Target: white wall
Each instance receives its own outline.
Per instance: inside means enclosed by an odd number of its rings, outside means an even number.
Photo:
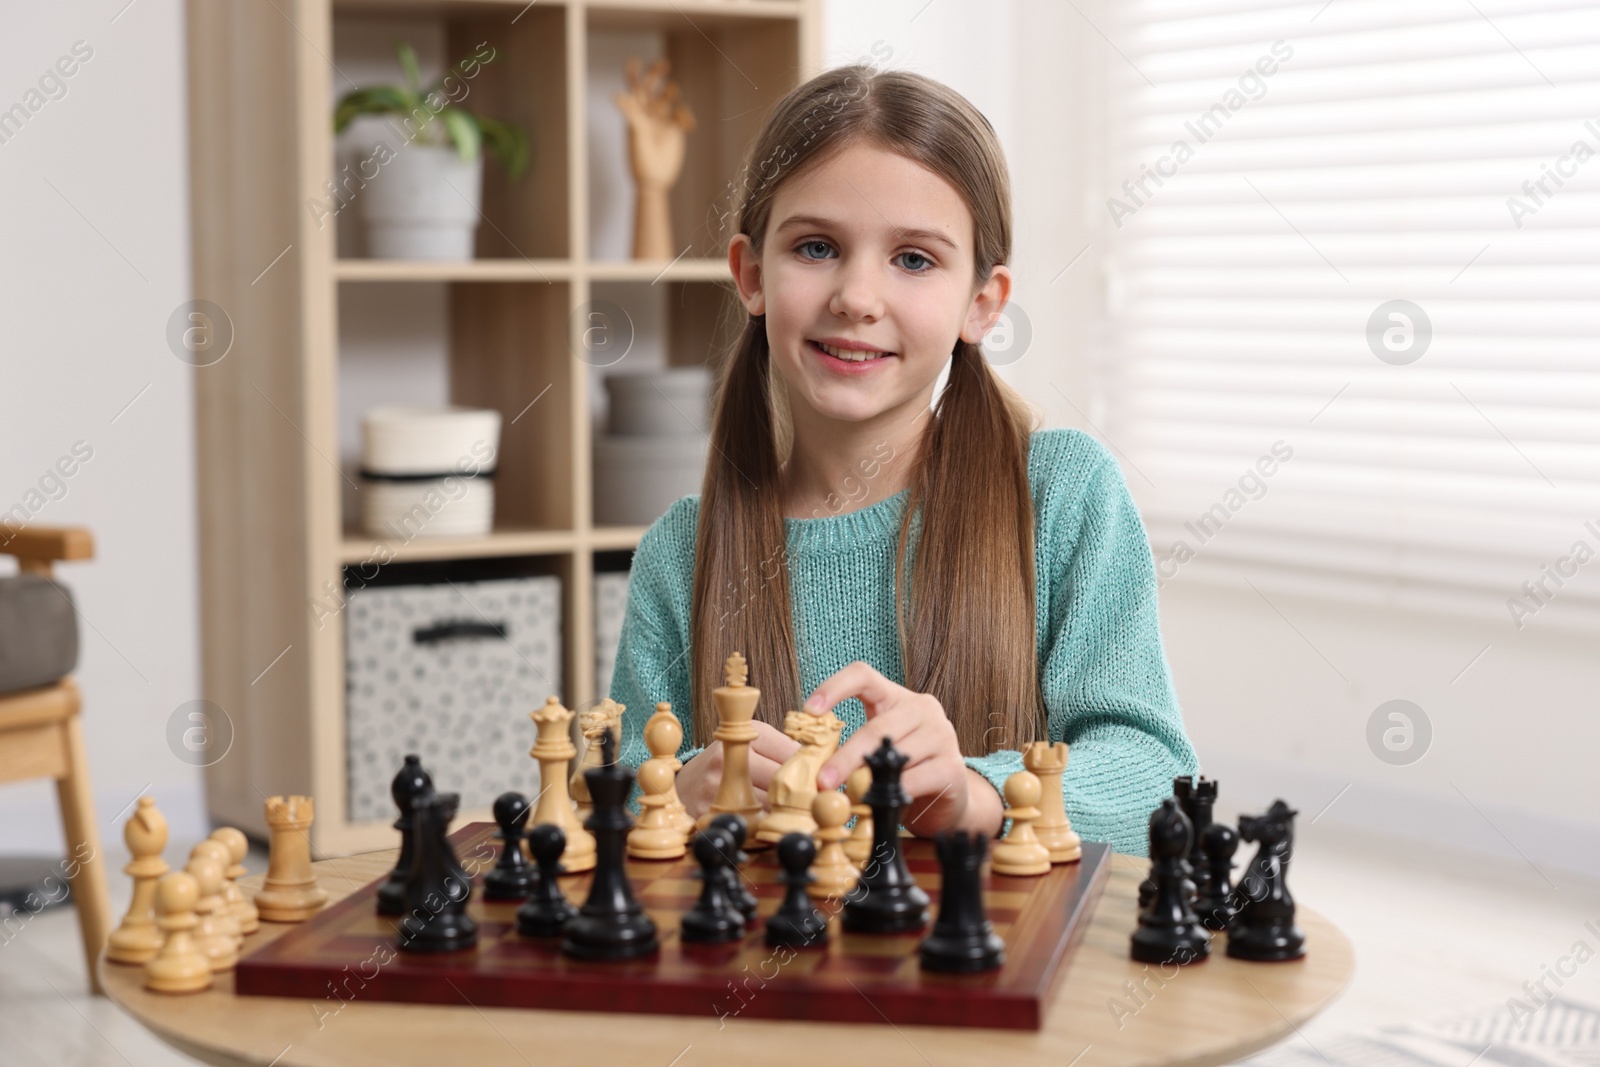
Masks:
[[[165,336],[170,313],[190,297],[185,78],[181,4],[177,0],[103,1],[68,5],[12,5],[0,43],[0,110],[20,102],[42,104],[0,148],[0,276],[6,338],[0,352],[0,512],[24,502],[51,466],[81,439],[94,455],[34,517],[36,524],[86,524],[97,539],[96,559],[61,567],[80,609],[82,714],[104,837],[121,840],[113,817],[147,786],[163,806],[176,837],[201,836],[200,773],[173,756],[164,737],[169,714],[199,694],[191,369],[170,352]],[[61,850],[53,789],[37,784],[0,788],[0,852]],[[79,41],[91,52],[53,99],[24,95]]]

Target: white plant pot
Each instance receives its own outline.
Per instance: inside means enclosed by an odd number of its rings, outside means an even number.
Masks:
[[[360,199],[368,233],[368,252],[372,258],[441,261],[460,261],[473,259],[475,233],[480,217],[483,153],[470,163],[462,161],[454,147],[412,143],[402,148],[369,183]]]

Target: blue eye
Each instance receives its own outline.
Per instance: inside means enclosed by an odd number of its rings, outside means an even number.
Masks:
[[[926,266],[919,268],[907,268],[911,273],[920,274],[932,269],[932,261],[921,253],[912,251],[900,254],[904,257],[911,257],[922,261]]]
[[[796,250],[806,262],[816,262],[829,256],[824,255],[812,256],[807,250],[821,247],[825,252],[833,250],[831,244],[823,239],[811,239],[796,246]],[[921,262],[919,266],[905,266],[906,272],[916,275],[924,274],[933,269],[933,261],[924,254],[914,251],[899,253],[896,258],[910,258]]]
[[[826,242],[819,240],[811,240],[805,242],[800,245],[798,250],[803,254],[805,249],[812,248],[819,246],[825,249],[831,248]],[[807,256],[806,259],[812,259],[813,257]]]

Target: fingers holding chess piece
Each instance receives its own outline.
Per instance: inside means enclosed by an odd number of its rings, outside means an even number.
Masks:
[[[1048,873],[1051,865],[1050,853],[1035,835],[1033,824],[1040,816],[1038,805],[1042,788],[1038,777],[1025,770],[1012,774],[1006,781],[1004,790],[1007,807],[1004,813],[1011,821],[1011,829],[994,847],[991,869],[994,874],[1012,876],[1034,876]]]
[[[1062,741],[1052,745],[1045,742],[1034,742],[1023,753],[1024,768],[1039,778],[1041,784],[1040,815],[1033,828],[1038,840],[1049,850],[1051,864],[1062,864],[1080,861],[1082,853],[1080,836],[1073,831],[1065,810],[1062,777],[1068,762],[1068,746]]]
[[[181,871],[169,873],[158,881],[155,898],[159,914],[156,924],[166,937],[158,954],[145,965],[144,987],[156,992],[169,994],[199,992],[211,987],[213,980],[211,963],[195,942],[193,932],[200,923],[193,910],[200,896],[199,886],[193,875]]]
[[[124,840],[133,859],[123,870],[135,880],[132,899],[122,923],[109,935],[106,956],[109,961],[125,964],[144,964],[155,958],[163,945],[164,935],[156,925],[154,907],[159,881],[170,869],[161,857],[168,839],[168,825],[151,797],[143,796],[124,827]]]
[[[237,884],[238,879],[247,875],[248,871],[242,861],[248,853],[249,844],[246,835],[235,827],[220,827],[210,835],[210,839],[221,843],[227,848],[229,861],[224,873],[227,880],[224,887],[224,895],[231,913],[238,923],[242,934],[249,935],[259,931],[259,913]]]

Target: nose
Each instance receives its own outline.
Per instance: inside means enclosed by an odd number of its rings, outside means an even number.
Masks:
[[[865,257],[857,256],[842,263],[835,276],[835,286],[829,309],[834,315],[852,320],[875,320],[882,317],[884,312],[881,274],[874,263]]]

